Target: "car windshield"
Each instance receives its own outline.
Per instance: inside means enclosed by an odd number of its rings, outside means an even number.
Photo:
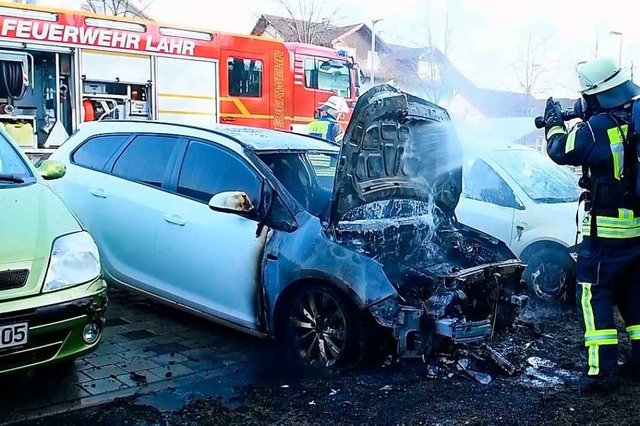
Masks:
[[[580,189],[577,183],[578,177],[566,167],[558,165],[545,155],[539,152],[524,150],[507,150],[494,152],[491,157],[511,176],[531,199],[538,203],[554,203],[577,202],[579,197]]]
[[[6,134],[0,134],[0,188],[12,185],[36,181],[30,170],[16,150],[8,140]]]
[[[274,175],[294,198],[308,211],[313,215],[327,217],[332,193],[338,157],[338,153],[305,152],[267,153],[257,153],[258,157],[270,168]]]
[[[346,63],[342,61],[331,60],[331,61],[319,59],[318,64],[318,89],[330,91],[334,92],[336,95],[347,98],[351,98],[350,70]]]

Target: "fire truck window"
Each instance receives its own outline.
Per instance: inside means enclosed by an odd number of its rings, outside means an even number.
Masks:
[[[139,182],[158,187],[162,186],[171,158],[174,149],[176,148],[178,139],[174,137],[158,135],[141,135],[136,138],[123,152],[114,165],[112,174],[128,180]]]
[[[226,191],[242,191],[248,194],[253,202],[258,202],[260,195],[261,181],[257,174],[246,165],[244,161],[232,154],[210,144],[195,141],[191,141],[185,155],[178,182],[178,193],[203,202],[208,203],[213,195]]]
[[[236,58],[228,58],[228,71],[229,95],[240,97],[262,97],[263,62],[259,60]]]
[[[119,150],[123,143],[129,139],[130,135],[126,134],[120,134],[118,135],[107,135],[94,137],[83,143],[72,155],[72,162],[80,166],[96,170],[102,170],[112,156]]]
[[[305,71],[305,86],[309,88],[318,89],[318,72],[315,65],[315,60],[310,58],[306,58],[304,63]]]

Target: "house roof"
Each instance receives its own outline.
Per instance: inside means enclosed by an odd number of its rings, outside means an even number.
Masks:
[[[418,62],[429,54],[433,61],[445,70],[444,75],[445,83],[453,90],[461,95],[484,115],[491,118],[504,117],[522,117],[531,115],[531,110],[538,110],[543,111],[546,100],[537,98],[527,94],[479,87],[457,69],[445,55],[438,48],[420,47],[409,47],[387,44],[390,50],[389,58],[405,66],[416,70]],[[575,99],[557,99],[563,106],[573,106]]]
[[[367,25],[363,23],[357,23],[343,26],[339,26],[326,22],[311,22],[274,15],[262,14],[251,31],[251,35],[255,35],[260,36],[264,34],[269,25],[273,26],[278,32],[285,42],[302,42],[320,45],[330,47],[345,37],[365,28],[370,33],[371,31]],[[384,42],[378,37],[376,37],[376,42],[384,47]],[[302,34],[308,34],[312,36],[306,39]]]

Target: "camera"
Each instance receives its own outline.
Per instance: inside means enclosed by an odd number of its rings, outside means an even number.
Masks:
[[[573,119],[580,118],[580,115],[572,109],[568,109],[563,111],[562,112],[562,119],[565,121],[569,121]],[[545,121],[543,116],[537,116],[539,117],[535,117],[534,123],[535,123],[536,128],[540,129],[545,127]]]

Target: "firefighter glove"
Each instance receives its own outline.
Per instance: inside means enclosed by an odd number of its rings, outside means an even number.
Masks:
[[[562,111],[559,103],[554,101],[552,97],[547,99],[544,117],[545,123],[545,131],[547,135],[551,129],[555,127],[559,127],[566,130],[566,129],[562,115]]]

